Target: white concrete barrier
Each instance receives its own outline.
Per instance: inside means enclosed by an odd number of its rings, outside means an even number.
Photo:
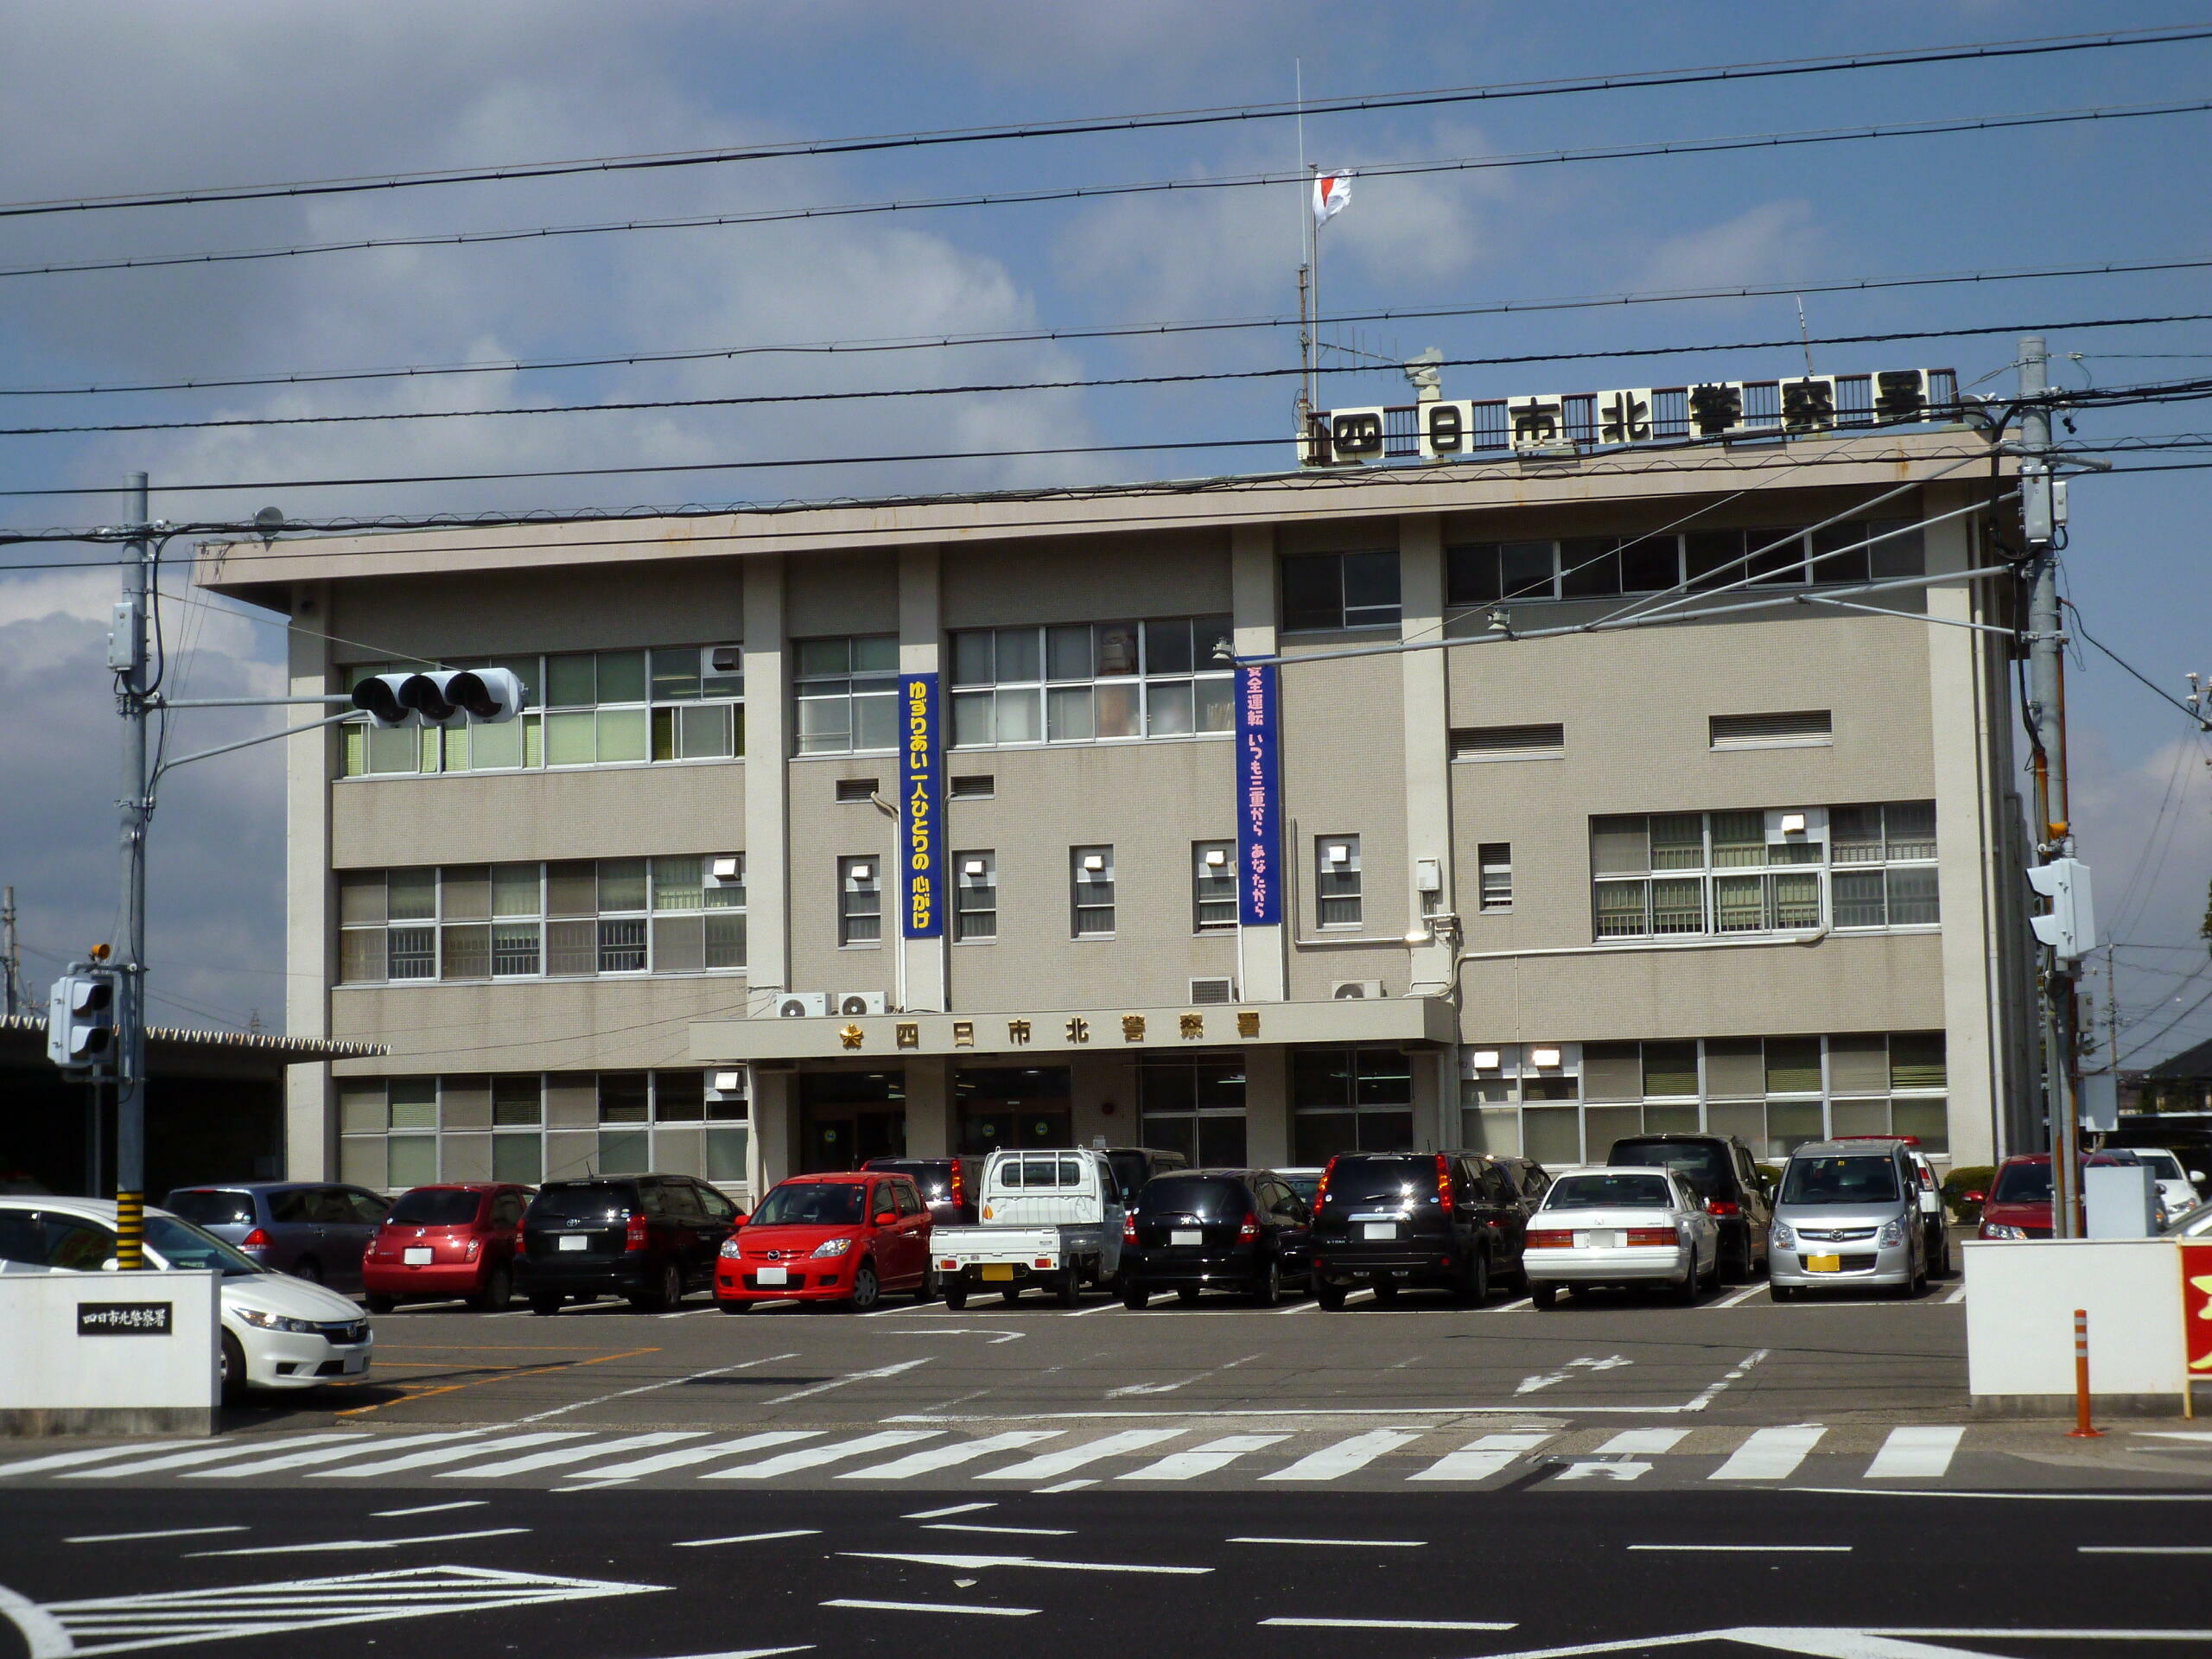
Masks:
[[[220,1276],[210,1271],[162,1270],[132,1273],[9,1273],[0,1275],[0,1437],[62,1433],[213,1433],[217,1429],[220,1393]]]
[[[1969,1390],[1975,1409],[1994,1414],[2069,1414],[2075,1395],[2073,1313],[2078,1308],[2088,1313],[2091,1391],[2099,1410],[2160,1414],[2182,1412],[2186,1381],[2180,1252],[2170,1239],[1972,1241],[1964,1246]]]

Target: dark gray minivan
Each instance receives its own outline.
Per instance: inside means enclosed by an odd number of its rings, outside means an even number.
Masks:
[[[361,1257],[391,1205],[391,1200],[357,1186],[334,1183],[249,1182],[201,1185],[171,1190],[161,1206],[215,1235],[265,1267],[349,1293],[361,1287]]]

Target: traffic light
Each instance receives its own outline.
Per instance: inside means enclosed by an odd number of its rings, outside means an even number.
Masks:
[[[115,1052],[116,976],[111,971],[78,969],[55,981],[51,988],[48,1029],[48,1058],[65,1070],[88,1071],[110,1065]]]
[[[379,725],[390,728],[414,725],[447,727],[481,723],[499,723],[514,718],[524,703],[524,690],[518,677],[511,669],[488,668],[461,671],[441,670],[381,674],[362,680],[351,693],[354,707],[370,712]]]
[[[2097,946],[2089,866],[2074,859],[2061,858],[2024,871],[2031,888],[2051,902],[2049,912],[2031,917],[2031,926],[2038,941],[2051,947],[2060,960],[2078,959]]]

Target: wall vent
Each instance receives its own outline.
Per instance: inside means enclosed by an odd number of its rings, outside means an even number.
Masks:
[[[1710,747],[1715,750],[1797,747],[1829,746],[1832,742],[1832,713],[1827,709],[1710,716]]]
[[[990,798],[995,796],[995,775],[991,774],[953,775],[950,781],[950,795],[953,799],[970,799]]]
[[[868,804],[878,791],[878,780],[874,779],[842,779],[836,781],[835,799],[841,804]]]
[[[1189,982],[1189,1001],[1194,1005],[1214,1005],[1229,1003],[1236,1000],[1234,981],[1228,977],[1213,977],[1194,978]]]
[[[1453,728],[1451,733],[1452,759],[1459,760],[1509,760],[1561,758],[1564,753],[1563,726],[1558,722]]]

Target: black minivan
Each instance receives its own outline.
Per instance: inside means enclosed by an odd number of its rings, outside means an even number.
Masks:
[[[666,1311],[693,1289],[711,1287],[720,1248],[744,1219],[729,1199],[706,1183],[679,1174],[643,1174],[550,1182],[541,1188],[524,1216],[521,1249],[514,1261],[516,1284],[536,1315],[555,1314],[565,1300],[591,1301],[607,1294],[620,1294],[639,1311]]]
[[[1195,1302],[1204,1289],[1243,1292],[1260,1307],[1274,1306],[1287,1284],[1306,1285],[1311,1277],[1310,1221],[1306,1205],[1281,1177],[1266,1170],[1204,1169],[1157,1175],[1145,1185],[1124,1217],[1120,1272],[1124,1306],[1142,1310],[1153,1293],[1172,1288],[1184,1304]]]
[[[1465,1305],[1485,1301],[1494,1278],[1521,1275],[1527,1218],[1544,1181],[1538,1166],[1520,1163],[1511,1171],[1498,1159],[1462,1152],[1340,1154],[1330,1160],[1317,1192],[1313,1215],[1313,1293],[1323,1311],[1340,1310],[1354,1288],[1371,1288],[1377,1303],[1390,1303],[1402,1287],[1442,1287]]]
[[[1669,1167],[1689,1185],[1719,1225],[1717,1275],[1723,1284],[1746,1281],[1768,1261],[1773,1199],[1748,1148],[1738,1136],[1660,1132],[1614,1141],[1606,1161],[1611,1166]]]

